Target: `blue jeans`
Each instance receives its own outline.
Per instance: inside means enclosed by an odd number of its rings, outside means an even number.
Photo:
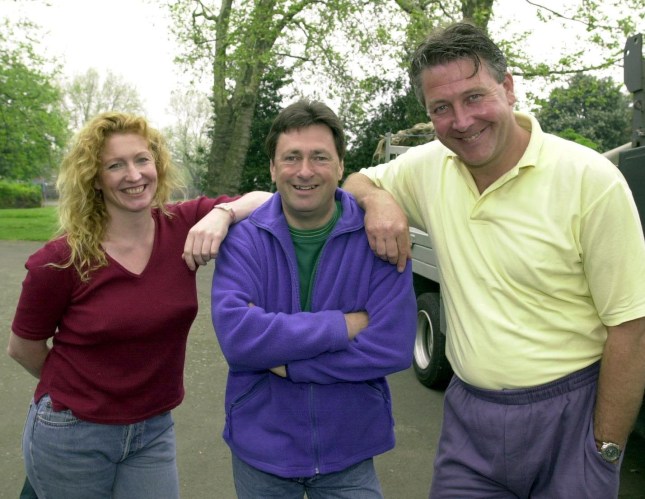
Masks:
[[[233,455],[232,459],[234,480],[238,499],[302,499],[306,493],[308,499],[382,499],[383,497],[372,459],[368,459],[338,472],[299,478],[285,478],[264,472],[249,465]]]
[[[38,498],[35,491],[31,485],[28,478],[25,478],[25,483],[24,481],[23,487],[20,494],[19,499],[38,499]]]
[[[31,404],[23,436],[23,453],[28,477],[38,496],[50,499],[138,499],[179,498],[179,486],[177,469],[174,425],[170,412],[153,417],[139,423],[126,425],[109,425],[86,422],[77,418],[68,410],[58,412],[53,410],[50,398],[45,396],[36,404]]]

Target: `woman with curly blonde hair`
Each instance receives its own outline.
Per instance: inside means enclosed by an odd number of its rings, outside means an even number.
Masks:
[[[197,312],[196,268],[215,256],[231,222],[246,216],[270,195],[257,191],[236,199],[225,196],[212,199],[206,197],[170,204],[169,198],[178,185],[177,174],[162,136],[142,117],[112,112],[98,115],[80,131],[62,163],[58,181],[60,234],[28,259],[26,276],[13,323],[8,353],[39,380],[23,434],[23,451],[28,477],[39,497],[68,499],[103,498],[179,498],[172,411],[184,397],[183,374],[187,335]]]
[[[107,259],[101,245],[107,226],[108,214],[101,190],[94,188],[100,154],[106,137],[112,133],[134,133],[147,140],[155,163],[157,176],[157,187],[152,200],[152,207],[158,207],[165,215],[169,214],[165,207],[171,193],[181,185],[162,136],[157,130],[149,127],[147,121],[141,117],[123,114],[112,113],[100,116],[89,126],[80,131],[68,155],[63,159],[58,177],[57,186],[60,196],[59,207],[60,233],[65,234],[72,253],[69,263],[74,266],[83,280],[87,280],[92,267],[107,265]]]

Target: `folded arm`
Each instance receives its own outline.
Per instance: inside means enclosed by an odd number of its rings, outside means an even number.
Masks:
[[[413,290],[410,263],[402,274],[397,272],[390,264],[377,260],[376,269],[369,284],[370,288],[369,299],[365,306],[369,317],[369,324],[351,341],[346,349],[332,352],[325,352],[315,357],[293,361],[287,364],[289,378],[296,382],[309,382],[323,384],[342,382],[360,382],[385,376],[408,368],[411,364],[416,331],[416,302]]]
[[[351,340],[355,339],[357,335],[363,331],[369,324],[369,317],[367,313],[363,311],[359,312],[345,313],[344,316],[347,329],[348,339]],[[282,365],[270,369],[270,371],[279,376],[285,378],[287,377],[286,365]]]
[[[314,357],[324,352],[341,350],[347,348],[351,336],[361,329],[361,317],[352,315],[348,320],[341,310],[329,310],[316,313],[304,312],[292,313],[266,310],[257,304],[265,305],[266,300],[277,300],[271,310],[280,310],[278,294],[286,292],[292,295],[288,300],[295,300],[289,276],[284,276],[285,290],[273,289],[269,291],[263,289],[258,277],[263,274],[255,252],[245,246],[247,242],[244,234],[235,234],[218,258],[213,281],[211,310],[213,323],[222,351],[232,370],[262,370],[284,365],[294,360]],[[347,320],[353,323],[352,331],[348,331]]]

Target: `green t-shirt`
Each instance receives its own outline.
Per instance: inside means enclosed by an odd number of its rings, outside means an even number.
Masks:
[[[319,257],[327,239],[342,213],[342,208],[340,202],[336,200],[336,209],[330,221],[320,228],[312,229],[297,229],[289,226],[289,229],[294,246],[298,264],[300,291],[300,297],[301,307],[303,311],[310,311],[311,302],[311,289]]]

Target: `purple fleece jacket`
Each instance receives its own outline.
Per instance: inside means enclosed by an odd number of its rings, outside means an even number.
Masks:
[[[301,311],[296,255],[282,210],[280,194],[276,194],[244,221],[232,227],[218,254],[212,289],[212,319],[222,351],[229,364],[225,403],[226,421],[223,437],[235,455],[255,468],[284,477],[302,477],[335,472],[393,448],[394,436],[390,392],[384,376],[410,367],[416,327],[416,309],[410,261],[403,273],[374,255],[369,246],[363,225],[364,213],[350,195],[338,188],[335,198],[341,200],[343,212],[321,253],[313,285],[311,313]],[[343,313],[367,311],[370,324],[353,340],[349,341]],[[269,368],[287,365],[288,375],[286,379],[270,373]]]

